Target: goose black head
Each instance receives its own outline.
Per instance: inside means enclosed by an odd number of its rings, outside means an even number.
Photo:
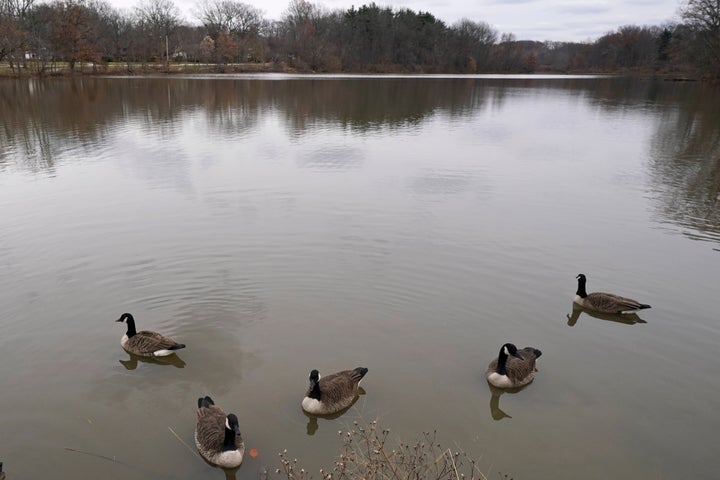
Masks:
[[[310,388],[312,388],[319,382],[320,376],[319,371],[315,369],[313,369],[310,373],[309,380],[310,384]]]
[[[134,322],[134,320],[133,316],[129,313],[123,313],[121,316],[116,322]]]
[[[227,415],[225,425],[225,429],[231,431],[236,435],[240,435],[239,423],[237,418],[235,414],[231,413]]]
[[[127,331],[126,335],[130,338],[136,335],[137,333],[133,316],[129,313],[123,313],[119,319],[115,322],[122,322],[127,324]]]
[[[510,343],[505,343],[501,349],[501,352],[505,354],[507,356],[512,356],[521,360],[525,360],[524,359],[518,352],[517,348],[514,344]]]

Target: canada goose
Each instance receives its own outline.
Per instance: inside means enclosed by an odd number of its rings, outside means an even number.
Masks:
[[[6,475],[5,472],[2,471],[3,464],[4,463],[0,462],[0,480],[4,480],[6,479]]]
[[[536,359],[542,355],[541,351],[531,347],[526,347],[518,352],[517,347],[511,343],[505,343],[501,348],[499,352],[499,356],[491,361],[486,371],[486,377],[488,382],[492,385],[499,388],[514,388],[523,386],[528,384],[534,379]]]
[[[608,293],[598,292],[587,294],[586,289],[586,276],[582,274],[577,275],[578,287],[576,294],[574,298],[574,302],[584,308],[604,313],[631,313],[642,309],[651,308],[651,306],[646,304],[642,304],[635,300]]]
[[[327,415],[335,413],[351,405],[358,393],[358,385],[368,371],[368,368],[358,367],[353,370],[342,371],[321,377],[318,370],[312,370],[309,377],[310,385],[301,405],[303,410],[309,413],[317,415]]]
[[[209,396],[198,398],[197,421],[194,437],[197,448],[202,457],[212,464],[229,469],[238,467],[243,461],[245,446],[239,428],[238,420],[235,414],[226,414],[220,407],[216,406]]]
[[[121,338],[121,346],[130,353],[140,356],[166,356],[171,354],[180,349],[185,348],[184,344],[177,343],[173,339],[155,332],[149,331],[143,331],[137,332],[134,319],[132,315],[128,313],[123,313],[121,317],[115,322],[127,322],[127,333]]]

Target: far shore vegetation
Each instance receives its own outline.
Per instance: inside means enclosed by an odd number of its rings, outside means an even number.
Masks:
[[[31,0],[0,0],[0,76],[43,76],[89,74],[218,73],[274,72],[297,73],[446,73],[469,74],[496,73],[590,73],[663,75],[678,79],[720,79],[720,3],[715,0],[685,0],[676,21],[654,26],[624,25],[593,41],[579,42],[534,41],[519,39],[512,33],[500,33],[481,19],[465,19],[449,25],[429,12],[380,6],[371,3],[345,10],[332,10],[305,0],[291,0],[281,20],[267,20],[259,8],[234,0],[198,0],[194,9],[195,25],[181,19],[179,8],[170,0],[140,0],[132,11],[117,10],[104,0],[52,0],[42,3]]]

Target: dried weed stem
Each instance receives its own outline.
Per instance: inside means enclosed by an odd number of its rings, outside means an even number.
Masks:
[[[479,470],[475,460],[470,458],[465,452],[442,447],[436,438],[436,432],[424,432],[420,440],[411,444],[400,442],[394,446],[388,445],[389,429],[379,429],[376,420],[362,426],[356,420],[348,431],[337,431],[342,443],[341,453],[330,470],[320,469],[321,480],[487,480],[486,476]],[[280,466],[274,473],[287,480],[309,480],[313,477],[304,469],[299,467],[297,459],[290,460],[286,450],[279,453]],[[261,476],[261,480],[268,480],[269,473],[266,469]]]

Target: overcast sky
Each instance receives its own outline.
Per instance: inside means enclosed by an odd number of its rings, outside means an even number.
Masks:
[[[533,40],[578,41],[595,40],[600,36],[623,25],[659,25],[678,18],[677,11],[683,0],[396,0],[375,0],[376,5],[430,12],[449,25],[463,18],[487,22],[501,33],[514,33],[519,40]],[[262,9],[267,19],[280,19],[290,0],[239,0]],[[311,0],[311,3],[331,9],[344,9],[371,3],[371,0]],[[173,0],[188,21],[197,22],[190,13],[198,0]],[[130,8],[141,0],[108,0],[116,7]]]

